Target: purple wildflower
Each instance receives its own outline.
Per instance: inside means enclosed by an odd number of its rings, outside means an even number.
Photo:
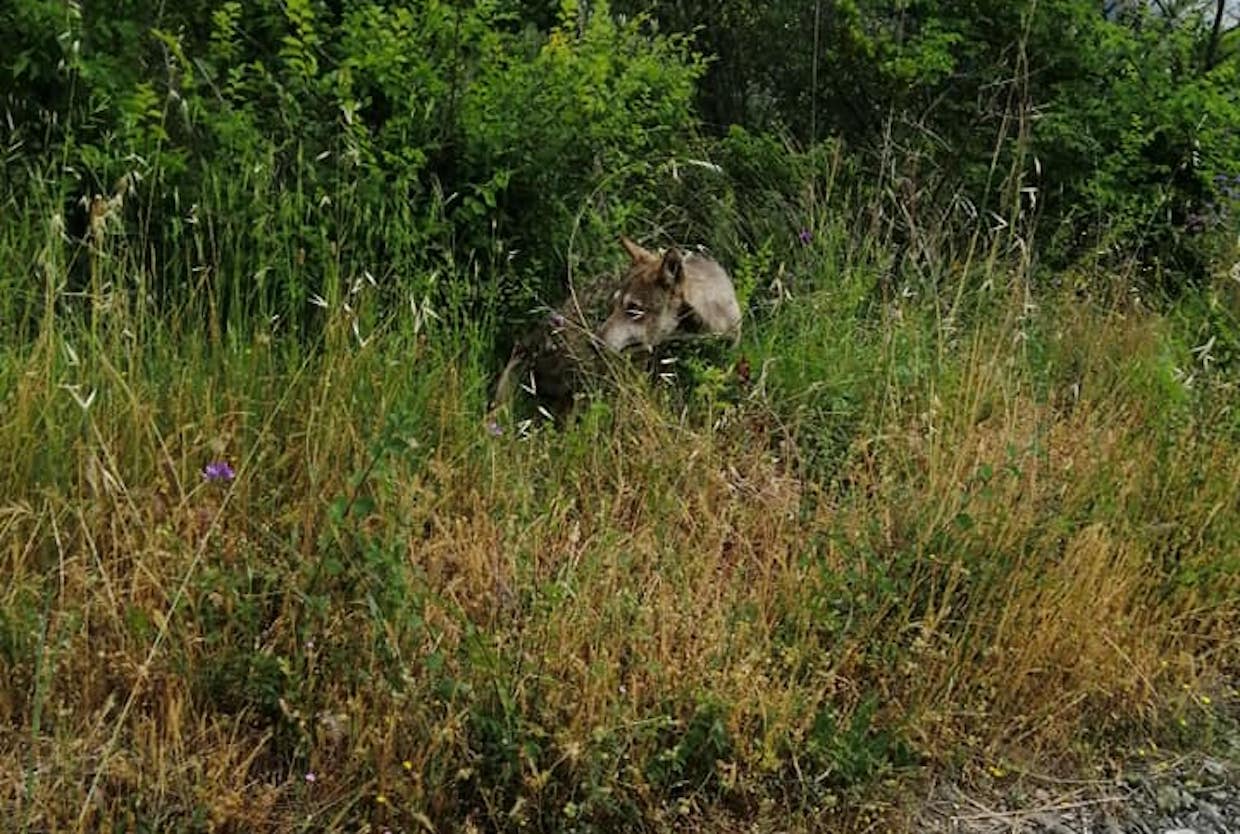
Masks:
[[[566,326],[567,322],[566,318],[562,314],[557,311],[552,311],[548,316],[548,320],[553,328],[560,329]]]
[[[306,782],[311,783],[315,783],[317,779],[316,774],[312,771],[306,773],[304,777]]]
[[[808,245],[812,240],[812,232],[807,228],[800,230],[798,237],[802,245]]]
[[[202,472],[204,478],[209,481],[220,481],[225,482],[232,481],[235,477],[235,471],[227,461],[213,461],[205,466]]]
[[[499,437],[503,435],[503,427],[499,424],[497,420],[492,419],[487,422],[486,427],[489,434],[493,437]]]

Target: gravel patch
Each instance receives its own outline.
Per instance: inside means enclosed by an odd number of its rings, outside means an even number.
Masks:
[[[1195,756],[1127,769],[1113,778],[1077,782],[1025,776],[1013,783],[982,790],[951,785],[936,785],[920,810],[914,830],[935,834],[1152,834],[1240,834],[1240,749],[1235,756]]]

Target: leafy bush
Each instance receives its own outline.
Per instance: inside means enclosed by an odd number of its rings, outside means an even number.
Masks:
[[[306,303],[316,296],[335,306],[357,277],[369,272],[397,297],[432,298],[437,307],[477,312],[479,301],[511,308],[540,292],[558,293],[567,256],[566,230],[598,193],[624,217],[651,207],[651,196],[632,184],[693,138],[692,94],[702,65],[682,37],[645,33],[641,19],[618,23],[601,2],[584,16],[568,1],[549,34],[526,29],[506,3],[331,4],[298,0],[284,4],[199,3],[158,16],[144,4],[92,4],[56,14],[52,4],[28,2],[4,24],[34,46],[6,58],[3,76],[14,84],[10,107],[26,117],[22,138],[46,133],[62,163],[43,172],[61,181],[67,211],[83,193],[124,194],[141,206],[122,215],[148,248],[134,258],[151,270],[158,295],[184,299],[201,279],[225,317],[250,308],[305,324],[312,319]],[[476,270],[479,281],[440,286],[435,275],[462,267]]]
[[[671,30],[698,28],[701,47],[715,56],[697,97],[705,122],[724,134],[738,124],[757,132],[786,131],[804,146],[829,136],[840,137],[864,166],[863,186],[886,199],[891,222],[907,244],[947,223],[968,238],[979,222],[1005,224],[1019,216],[1024,243],[1055,266],[1104,254],[1112,265],[1138,255],[1164,290],[1203,280],[1221,245],[1234,252],[1236,217],[1219,212],[1221,186],[1214,178],[1240,175],[1240,88],[1235,37],[1195,3],[1161,4],[1163,14],[1143,4],[1122,4],[1128,11],[1108,15],[1090,0],[1000,0],[885,2],[862,0],[811,4],[633,0],[617,4],[626,10],[651,9]]]

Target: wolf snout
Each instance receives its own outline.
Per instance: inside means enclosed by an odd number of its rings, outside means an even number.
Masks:
[[[628,341],[617,329],[610,319],[597,328],[594,333],[594,342],[610,351],[618,353],[624,350]]]

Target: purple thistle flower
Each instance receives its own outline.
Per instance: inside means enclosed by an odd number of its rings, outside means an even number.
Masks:
[[[798,237],[802,245],[808,245],[812,240],[812,232],[807,228],[800,230]]]
[[[230,482],[235,478],[235,471],[227,461],[214,461],[207,464],[202,471],[203,478],[210,481]]]

